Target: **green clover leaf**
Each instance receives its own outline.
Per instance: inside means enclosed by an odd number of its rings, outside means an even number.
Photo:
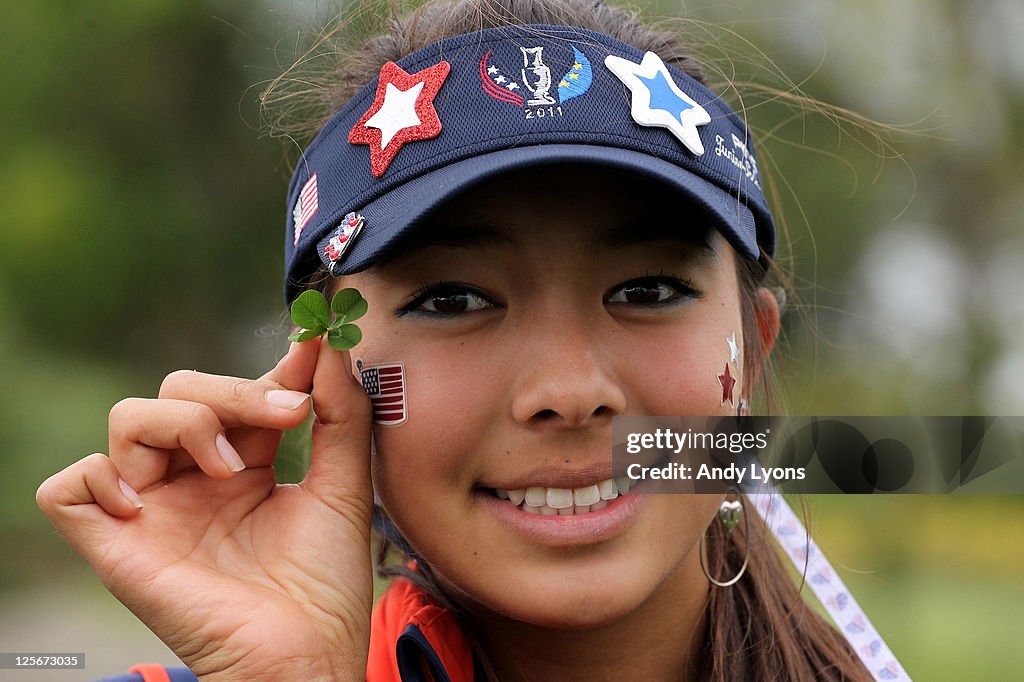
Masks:
[[[362,333],[360,328],[353,324],[345,324],[331,328],[328,332],[328,341],[332,348],[340,351],[349,350],[359,343],[362,338]]]
[[[292,321],[298,326],[304,329],[311,330],[319,328],[326,329],[330,326],[330,311],[325,298],[319,291],[308,290],[301,293],[292,304],[290,312]]]
[[[325,333],[328,329],[320,328],[315,328],[313,329],[304,329],[303,331],[289,335],[288,340],[295,342],[301,342],[316,338]]]
[[[353,288],[345,288],[338,292],[332,300],[331,307],[334,312],[343,323],[351,322],[363,316],[367,311],[368,306],[367,302],[361,295],[359,291]]]
[[[292,304],[290,311],[292,321],[302,329],[288,337],[290,341],[303,342],[327,334],[330,345],[337,350],[350,350],[362,340],[361,328],[350,323],[366,314],[368,307],[367,302],[355,288],[347,288],[337,292],[329,306],[322,293],[314,290],[308,290],[299,295]],[[335,320],[331,320],[331,311],[335,314]]]

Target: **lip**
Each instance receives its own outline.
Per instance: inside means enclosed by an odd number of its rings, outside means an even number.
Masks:
[[[569,516],[546,516],[522,511],[508,501],[500,499],[482,490],[476,492],[477,500],[504,525],[528,542],[552,548],[566,548],[593,545],[608,541],[625,533],[645,506],[648,497],[642,493],[650,481],[645,481],[639,485],[632,487],[628,494],[618,496],[599,511]]]
[[[512,490],[539,487],[573,489],[594,485],[617,476],[626,476],[625,472],[619,473],[614,473],[610,465],[606,464],[573,471],[550,469],[542,469],[529,472],[512,480],[504,480],[497,484],[482,481],[481,486],[498,489]]]

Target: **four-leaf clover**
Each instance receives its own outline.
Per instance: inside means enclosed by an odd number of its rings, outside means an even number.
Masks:
[[[319,291],[311,290],[304,291],[293,301],[290,311],[292,322],[303,330],[287,337],[292,341],[301,342],[318,337],[326,333],[330,346],[338,351],[351,349],[361,341],[362,335],[360,328],[350,323],[367,313],[368,303],[355,288],[345,288],[338,292],[329,306],[325,297]],[[331,311],[336,318],[331,322]]]

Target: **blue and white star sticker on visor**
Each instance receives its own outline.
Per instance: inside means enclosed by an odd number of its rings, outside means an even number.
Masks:
[[[662,59],[654,52],[647,52],[640,64],[612,55],[605,57],[605,66],[631,90],[631,115],[639,125],[665,127],[675,136],[696,156],[704,155],[704,147],[696,127],[709,123],[711,118],[707,111],[687,95],[677,86]]]

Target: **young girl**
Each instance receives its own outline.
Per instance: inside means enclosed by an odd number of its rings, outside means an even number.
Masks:
[[[776,238],[749,132],[739,116],[702,84],[701,68],[675,36],[643,27],[631,13],[590,0],[465,0],[427,5],[354,51],[329,98],[333,112],[300,160],[288,194],[286,301],[305,289],[357,288],[368,301],[361,344],[343,353],[316,339],[294,344],[275,368],[256,381],[180,370],[167,376],[155,400],[127,398],[110,411],[110,455],[92,454],[46,481],[37,493],[41,508],[114,593],[188,665],[189,671],[140,666],[128,679],[279,680],[862,680],[874,677],[843,637],[803,603],[749,501],[702,495],[649,495],[610,466],[611,422],[618,415],[708,415],[736,413],[753,399],[779,328],[779,305],[762,284],[771,271]],[[281,431],[299,426],[315,408],[311,467],[300,485],[277,485],[272,467]],[[397,577],[372,611],[371,527],[380,529],[379,571]]]

